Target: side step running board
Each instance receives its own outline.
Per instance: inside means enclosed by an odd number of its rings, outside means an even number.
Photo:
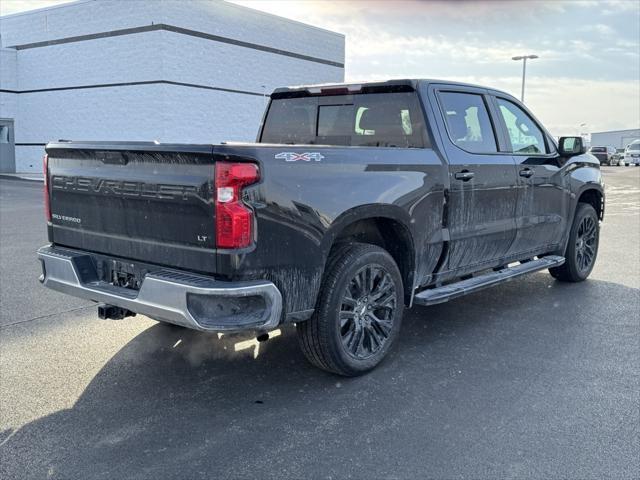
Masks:
[[[427,289],[415,295],[414,299],[414,303],[422,305],[432,305],[442,303],[461,296],[479,291],[485,288],[509,281],[519,276],[545,269],[562,265],[565,261],[565,258],[561,256],[546,256],[541,258],[524,263],[511,267],[506,267],[502,269],[439,287]]]

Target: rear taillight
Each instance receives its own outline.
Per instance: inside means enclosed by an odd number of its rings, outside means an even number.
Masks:
[[[240,163],[218,162],[215,167],[216,215],[216,244],[217,248],[235,249],[248,247],[252,244],[254,216],[253,211],[242,202],[242,188],[259,181],[259,170],[257,165],[250,163]]]
[[[47,222],[51,222],[52,219],[50,201],[49,183],[48,174],[48,154],[45,154],[43,158],[43,163],[44,185],[44,199],[45,213]]]

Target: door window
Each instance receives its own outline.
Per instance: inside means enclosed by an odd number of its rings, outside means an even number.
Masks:
[[[496,140],[487,108],[483,99],[482,95],[476,94],[453,92],[441,92],[440,96],[443,106],[446,123],[450,138],[459,147],[469,152],[476,153],[492,153],[497,152]]]
[[[531,154],[543,154],[548,153],[543,133],[530,116],[519,107],[510,101],[501,98],[497,98],[499,109],[505,123],[514,153]]]

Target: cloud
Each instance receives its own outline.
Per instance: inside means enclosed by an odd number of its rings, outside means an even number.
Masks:
[[[613,35],[616,31],[611,27],[604,24],[596,24],[592,25],[586,25],[578,29],[582,32],[592,33],[596,33],[605,36]]]
[[[638,13],[639,8],[638,2],[634,0],[610,0],[603,2],[603,5],[607,7],[601,10],[604,15],[612,15],[634,11]]]
[[[640,43],[636,41],[631,41],[622,39],[618,39],[615,43],[617,47],[629,49],[636,51],[633,53],[638,53],[640,50]]]
[[[539,55],[549,59],[560,58],[559,53],[552,50],[536,48],[521,42],[509,42],[505,41],[485,42],[478,39],[447,37],[440,35],[417,35],[403,36],[393,35],[387,32],[373,31],[364,26],[359,26],[351,29],[347,37],[358,38],[358,42],[347,42],[347,58],[378,58],[386,56],[395,56],[400,60],[411,58],[447,57],[456,62],[468,62],[482,64],[492,64],[498,62],[511,62],[511,57],[524,51],[534,51]],[[587,50],[589,45],[579,45],[579,48]]]
[[[557,135],[578,133],[578,125],[586,122],[589,132],[636,128],[640,128],[640,89],[638,83],[612,80],[590,80],[575,78],[533,78],[527,79],[527,102],[546,124],[550,131]]]

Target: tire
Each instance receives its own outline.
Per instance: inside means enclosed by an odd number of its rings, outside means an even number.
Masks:
[[[383,360],[397,337],[402,320],[404,295],[402,278],[397,265],[388,252],[378,246],[359,243],[347,243],[335,248],[329,259],[313,317],[296,325],[298,340],[305,357],[318,368],[344,376],[357,376],[371,370]]]
[[[565,262],[563,265],[549,269],[549,271],[553,277],[560,281],[569,282],[580,282],[586,280],[594,267],[597,256],[599,241],[599,218],[593,206],[585,203],[579,203],[576,212],[573,223],[571,228],[569,240],[565,254]]]

